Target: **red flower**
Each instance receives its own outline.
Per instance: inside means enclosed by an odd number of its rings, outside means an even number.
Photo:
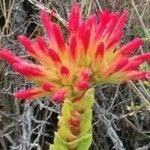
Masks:
[[[29,54],[37,60],[40,64],[33,64],[18,57],[6,49],[1,49],[0,54],[0,58],[4,59],[12,65],[14,70],[31,80],[33,80],[38,83],[39,87],[32,89],[19,92],[15,94],[17,98],[25,99],[26,98],[36,98],[42,96],[53,95],[54,100],[61,101],[67,96],[82,95],[86,90],[92,86],[92,83],[116,83],[130,80],[145,79],[149,78],[150,72],[146,72],[138,71],[138,66],[145,61],[150,60],[150,53],[146,53],[138,56],[130,57],[130,54],[143,45],[143,39],[136,38],[123,46],[120,46],[120,40],[123,35],[123,29],[128,15],[126,11],[122,13],[113,13],[106,11],[101,12],[99,16],[94,15],[90,16],[85,20],[82,19],[80,12],[80,8],[78,4],[75,4],[72,8],[68,21],[69,23],[68,29],[70,34],[68,42],[64,40],[60,27],[52,21],[46,12],[41,11],[41,19],[47,35],[43,37],[38,37],[33,41],[22,35],[18,38]]]

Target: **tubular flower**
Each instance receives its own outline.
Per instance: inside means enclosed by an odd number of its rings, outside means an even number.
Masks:
[[[123,34],[123,29],[128,15],[126,11],[122,13],[113,13],[106,11],[101,12],[99,16],[93,15],[89,16],[86,20],[83,20],[80,13],[80,8],[78,4],[75,4],[72,8],[68,21],[69,42],[64,40],[60,26],[51,21],[51,20],[47,13],[43,11],[41,13],[41,19],[46,32],[46,36],[36,38],[32,41],[26,37],[22,35],[18,38],[20,42],[31,56],[35,58],[40,63],[36,64],[32,64],[30,61],[23,60],[6,49],[1,49],[0,54],[0,58],[4,59],[12,65],[13,69],[30,80],[32,80],[38,83],[39,87],[15,93],[17,98],[25,99],[26,98],[35,98],[43,96],[53,95],[53,99],[59,102],[64,100],[65,97],[72,97],[76,95],[81,96],[83,95],[85,91],[91,87],[93,83],[117,83],[130,80],[145,79],[149,77],[150,73],[146,72],[138,71],[138,68],[141,63],[150,59],[150,53],[146,53],[141,55],[130,57],[130,54],[143,45],[143,39],[136,38],[121,47],[120,41]]]

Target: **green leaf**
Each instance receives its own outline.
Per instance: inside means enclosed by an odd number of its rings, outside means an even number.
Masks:
[[[63,150],[74,149],[74,148],[78,150],[88,150],[89,146],[90,147],[92,140],[92,123],[91,125],[92,119],[92,108],[94,101],[94,89],[92,88],[93,89],[89,89],[82,98],[82,99],[74,103],[73,103],[67,99],[65,100],[63,105],[62,108],[62,115],[59,119],[60,128],[59,128],[57,133],[55,134],[55,138],[54,142],[55,144],[51,146],[51,150]],[[83,110],[83,113],[81,113],[80,133],[78,136],[73,135],[70,130],[69,125],[69,120],[72,114],[73,109],[75,111]],[[72,140],[69,143],[68,138]]]
[[[80,141],[78,146],[77,149],[78,150],[88,150],[92,142],[92,134],[88,134],[90,135],[86,135],[86,138]]]
[[[64,122],[68,122],[68,120],[70,117],[71,116],[72,104],[67,98],[64,102],[64,103],[62,107],[62,113],[63,119],[66,121]]]
[[[66,145],[63,140],[58,133],[55,133],[55,138],[54,143],[56,144],[52,145],[51,144],[50,150],[68,150],[67,146]]]
[[[68,137],[75,139],[77,137],[73,135],[69,129],[68,125],[66,123],[63,119],[64,118],[62,118],[59,130],[58,131],[59,134],[64,141],[66,141]]]
[[[81,111],[79,110],[84,110],[85,111],[91,109],[93,105],[94,101],[94,88],[92,88],[88,90],[82,98],[82,99],[74,103],[73,102],[74,106],[75,109]]]
[[[87,132],[92,128],[92,123],[91,125],[92,119],[92,110],[91,110],[87,111],[87,112],[83,114],[80,126],[81,134],[85,134]]]
[[[92,134],[86,134],[84,135],[83,135],[76,140],[75,140],[71,142],[65,142],[65,144],[69,147],[75,148],[75,146],[77,150],[78,150],[78,148],[79,146],[80,149],[79,150],[84,150],[80,148],[82,147],[80,145],[80,144],[85,143],[85,145],[87,141],[87,146],[84,147],[89,147],[92,141]],[[89,148],[85,149],[88,150],[88,149]]]

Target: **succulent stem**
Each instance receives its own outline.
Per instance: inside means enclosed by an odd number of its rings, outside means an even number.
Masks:
[[[54,144],[50,146],[50,150],[88,150],[89,146],[90,147],[92,140],[92,108],[94,101],[94,89],[92,88],[88,90],[80,100],[74,102],[68,99],[65,100],[63,104],[62,109],[61,116],[59,116],[58,130],[55,134]]]

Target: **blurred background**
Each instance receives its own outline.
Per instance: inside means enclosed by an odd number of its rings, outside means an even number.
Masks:
[[[114,12],[127,10],[129,13],[129,17],[124,30],[125,34],[120,44],[128,43],[127,42],[136,37],[144,38],[145,42],[144,46],[137,51],[136,54],[150,51],[150,0],[80,0],[76,1],[68,0],[0,0],[0,48],[4,47],[9,49],[17,55],[35,62],[35,60],[28,55],[23,47],[18,43],[17,38],[20,35],[25,35],[33,39],[38,35],[43,35],[44,31],[39,16],[40,9],[53,10],[59,18],[53,16],[53,21],[57,23],[61,26],[67,41],[67,31],[64,23],[67,19],[71,5],[75,2],[79,2],[82,10],[83,18],[85,18],[91,14],[95,13],[98,15],[101,10],[109,10]],[[95,103],[93,107],[93,142],[90,150],[150,150],[150,81],[143,82],[141,81],[137,81],[115,85],[95,85]],[[16,100],[13,96],[14,92],[22,88],[29,88],[35,85],[31,82],[26,80],[16,73],[12,71],[12,68],[8,64],[1,60],[0,61],[0,150],[46,150],[49,148],[49,144],[53,144],[54,133],[57,127],[57,117],[60,113],[61,104],[52,103],[49,97],[32,101],[31,100],[21,101]],[[150,63],[146,63],[139,68],[145,70],[150,70]]]

